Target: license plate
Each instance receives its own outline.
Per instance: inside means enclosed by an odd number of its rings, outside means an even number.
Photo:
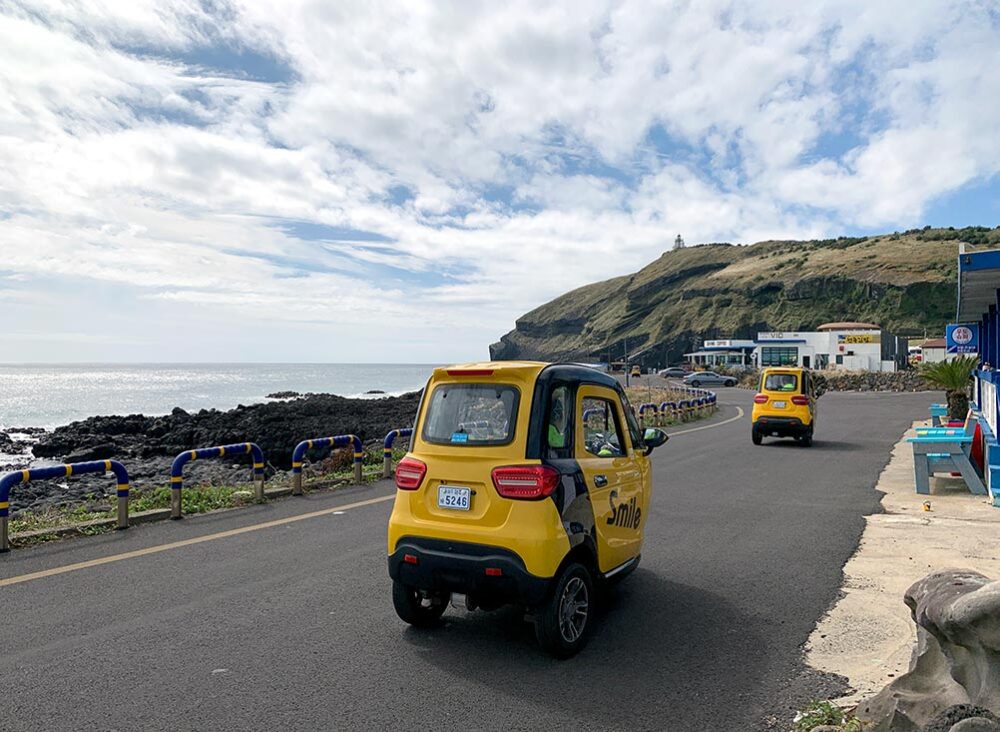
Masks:
[[[784,401],[776,401],[772,403],[775,408],[785,408],[786,406],[786,402]]]
[[[471,493],[471,489],[467,487],[455,486],[439,486],[438,497],[438,505],[440,508],[470,511]]]

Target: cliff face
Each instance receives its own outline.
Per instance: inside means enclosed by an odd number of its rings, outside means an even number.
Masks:
[[[708,338],[753,338],[759,330],[810,330],[827,321],[854,320],[878,323],[896,334],[940,333],[954,316],[958,242],[966,242],[972,249],[1000,247],[1000,230],[975,227],[966,229],[925,229],[881,236],[817,241],[767,241],[748,246],[710,244],[669,252],[633,275],[611,279],[574,290],[520,317],[514,329],[489,348],[493,359],[607,360],[609,351],[620,359],[626,339],[630,353],[649,347],[637,360],[652,365],[673,362]]]

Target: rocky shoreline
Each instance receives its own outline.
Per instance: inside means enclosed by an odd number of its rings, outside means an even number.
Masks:
[[[303,439],[342,434],[355,434],[367,444],[380,444],[388,431],[412,425],[419,403],[420,391],[400,396],[371,399],[353,399],[327,394],[311,394],[222,411],[213,409],[190,413],[176,407],[169,415],[153,417],[138,414],[122,416],[98,416],[64,425],[50,432],[38,429],[9,429],[0,433],[0,452],[7,456],[1,471],[22,469],[32,464],[117,459],[127,466],[134,488],[168,485],[170,464],[177,454],[189,449],[251,441],[256,442],[265,452],[269,477],[290,470],[292,448]],[[88,501],[94,495],[108,495],[115,487],[103,476],[82,476],[64,481],[42,481],[18,486],[10,495],[12,513],[76,505]],[[185,471],[191,482],[234,484],[249,482],[249,457],[193,462]],[[324,457],[319,450],[309,455],[316,459]]]

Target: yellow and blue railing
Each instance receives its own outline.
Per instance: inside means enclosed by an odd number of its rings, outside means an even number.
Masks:
[[[392,458],[393,446],[396,439],[400,437],[410,437],[413,431],[412,428],[393,429],[385,436],[383,446],[383,478],[389,478],[392,474]]]
[[[354,477],[355,483],[362,483],[363,443],[359,437],[352,434],[304,440],[296,445],[293,451],[292,458],[293,486],[293,495],[302,495],[302,469],[304,456],[308,450],[328,447],[335,448],[353,445]]]
[[[171,519],[178,519],[182,518],[181,509],[181,491],[183,487],[183,469],[187,463],[198,459],[202,459],[251,454],[253,461],[253,480],[255,487],[255,499],[264,500],[264,456],[261,448],[254,443],[246,442],[228,445],[211,447],[185,451],[177,455],[171,466]]]
[[[102,460],[21,470],[8,473],[0,477],[0,552],[9,551],[9,503],[10,491],[13,486],[33,481],[97,473],[104,474],[110,472],[114,473],[117,483],[117,529],[124,529],[128,527],[128,507],[130,484],[128,472],[122,463],[114,460]]]

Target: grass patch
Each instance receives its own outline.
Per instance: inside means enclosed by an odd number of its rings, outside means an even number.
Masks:
[[[850,715],[830,701],[813,701],[804,709],[797,713],[793,721],[795,732],[809,732],[817,727],[825,725],[834,726],[843,732],[862,732],[864,725],[860,720]]]
[[[254,502],[253,488],[249,486],[206,485],[186,487],[181,490],[182,511],[184,515],[203,513],[214,510],[241,506]],[[130,498],[130,513],[156,509],[170,508],[171,489],[165,486],[149,489],[133,489]]]

